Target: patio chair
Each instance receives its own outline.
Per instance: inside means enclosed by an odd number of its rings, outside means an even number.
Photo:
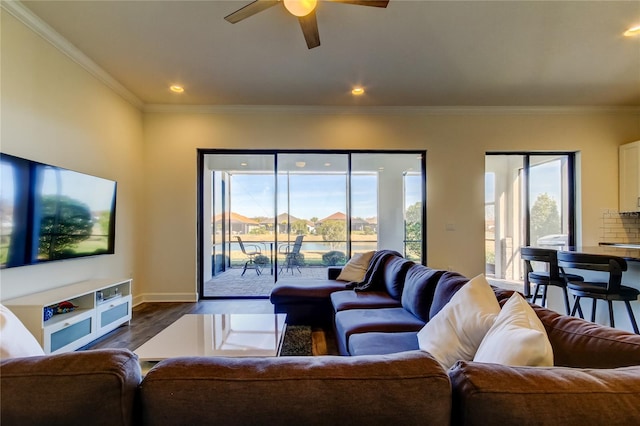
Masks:
[[[290,268],[293,275],[294,271],[294,265],[301,274],[300,266],[303,266],[303,256],[300,252],[304,236],[299,234],[296,238],[293,244],[285,244],[279,247],[278,252],[285,255],[285,259],[283,264],[280,269],[280,274],[284,270],[288,271]]]
[[[239,236],[236,236],[240,247],[243,254],[245,254],[248,258],[244,265],[243,271],[241,275],[242,276],[244,275],[247,269],[251,268],[255,269],[257,275],[261,275],[261,266],[255,262],[255,257],[261,255],[261,250],[259,246],[255,244],[244,244]]]

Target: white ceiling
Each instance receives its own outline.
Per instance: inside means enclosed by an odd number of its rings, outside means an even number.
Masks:
[[[251,1],[246,1],[25,1],[21,2],[146,104],[232,105],[397,106],[640,106],[640,37],[622,37],[623,30],[640,23],[640,1],[419,1],[391,0],[387,9],[340,4],[321,1],[316,11],[322,46],[308,51],[297,20],[278,5],[233,25],[222,18]],[[169,84],[182,83],[187,90],[182,96],[168,92]],[[353,85],[364,85],[368,93],[358,98],[349,94]]]

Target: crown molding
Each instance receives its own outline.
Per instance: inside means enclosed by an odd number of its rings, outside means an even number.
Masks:
[[[565,106],[561,107],[543,106],[414,106],[367,106],[363,107],[351,106],[307,106],[285,105],[188,105],[166,104],[145,104],[142,112],[151,113],[213,114],[233,114],[280,113],[304,115],[573,115],[596,114],[640,114],[640,107],[579,106]]]
[[[137,108],[142,109],[144,104],[140,99],[127,89],[99,66],[81,51],[41,19],[32,12],[18,0],[2,0],[0,4],[1,8],[12,15],[26,26],[51,44],[120,96]]]

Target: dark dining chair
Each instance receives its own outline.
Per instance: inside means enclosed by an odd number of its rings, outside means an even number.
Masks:
[[[251,268],[255,269],[257,275],[261,275],[261,266],[255,262],[255,257],[261,255],[261,250],[259,246],[255,244],[244,244],[242,240],[239,236],[235,236],[238,242],[241,250],[243,254],[247,257],[241,276],[245,274],[246,270]]]
[[[625,303],[631,324],[635,333],[640,335],[630,302],[637,300],[640,291],[636,289],[621,284],[623,272],[627,270],[627,263],[623,258],[614,256],[568,252],[558,252],[558,258],[559,268],[563,271],[568,268],[608,273],[608,279],[604,281],[576,281],[566,280],[569,291],[576,297],[574,306],[571,315],[575,315],[576,311],[580,306],[580,298],[589,298],[593,300],[592,304],[591,321],[595,322],[597,299],[606,300],[608,305],[610,326],[615,327],[613,308],[613,301],[621,301]]]
[[[563,292],[565,309],[567,316],[571,311],[566,281],[560,274],[557,257],[557,250],[533,247],[521,247],[520,251],[521,257],[525,264],[525,272],[524,277],[525,285],[536,284],[530,300],[532,303],[536,303],[536,299],[541,298],[541,306],[546,306],[547,300],[547,292],[548,286],[553,286],[561,288]],[[570,281],[584,281],[583,277],[573,274],[569,274]],[[542,294],[539,293],[542,289]]]

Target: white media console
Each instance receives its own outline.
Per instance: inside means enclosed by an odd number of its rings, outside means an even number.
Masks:
[[[85,345],[131,320],[132,306],[132,279],[115,280],[111,279],[95,279],[81,282],[28,295],[3,302],[23,323],[40,343],[47,354],[72,351]],[[72,311],[54,315],[45,321],[44,309],[66,301],[71,302],[75,307]]]

